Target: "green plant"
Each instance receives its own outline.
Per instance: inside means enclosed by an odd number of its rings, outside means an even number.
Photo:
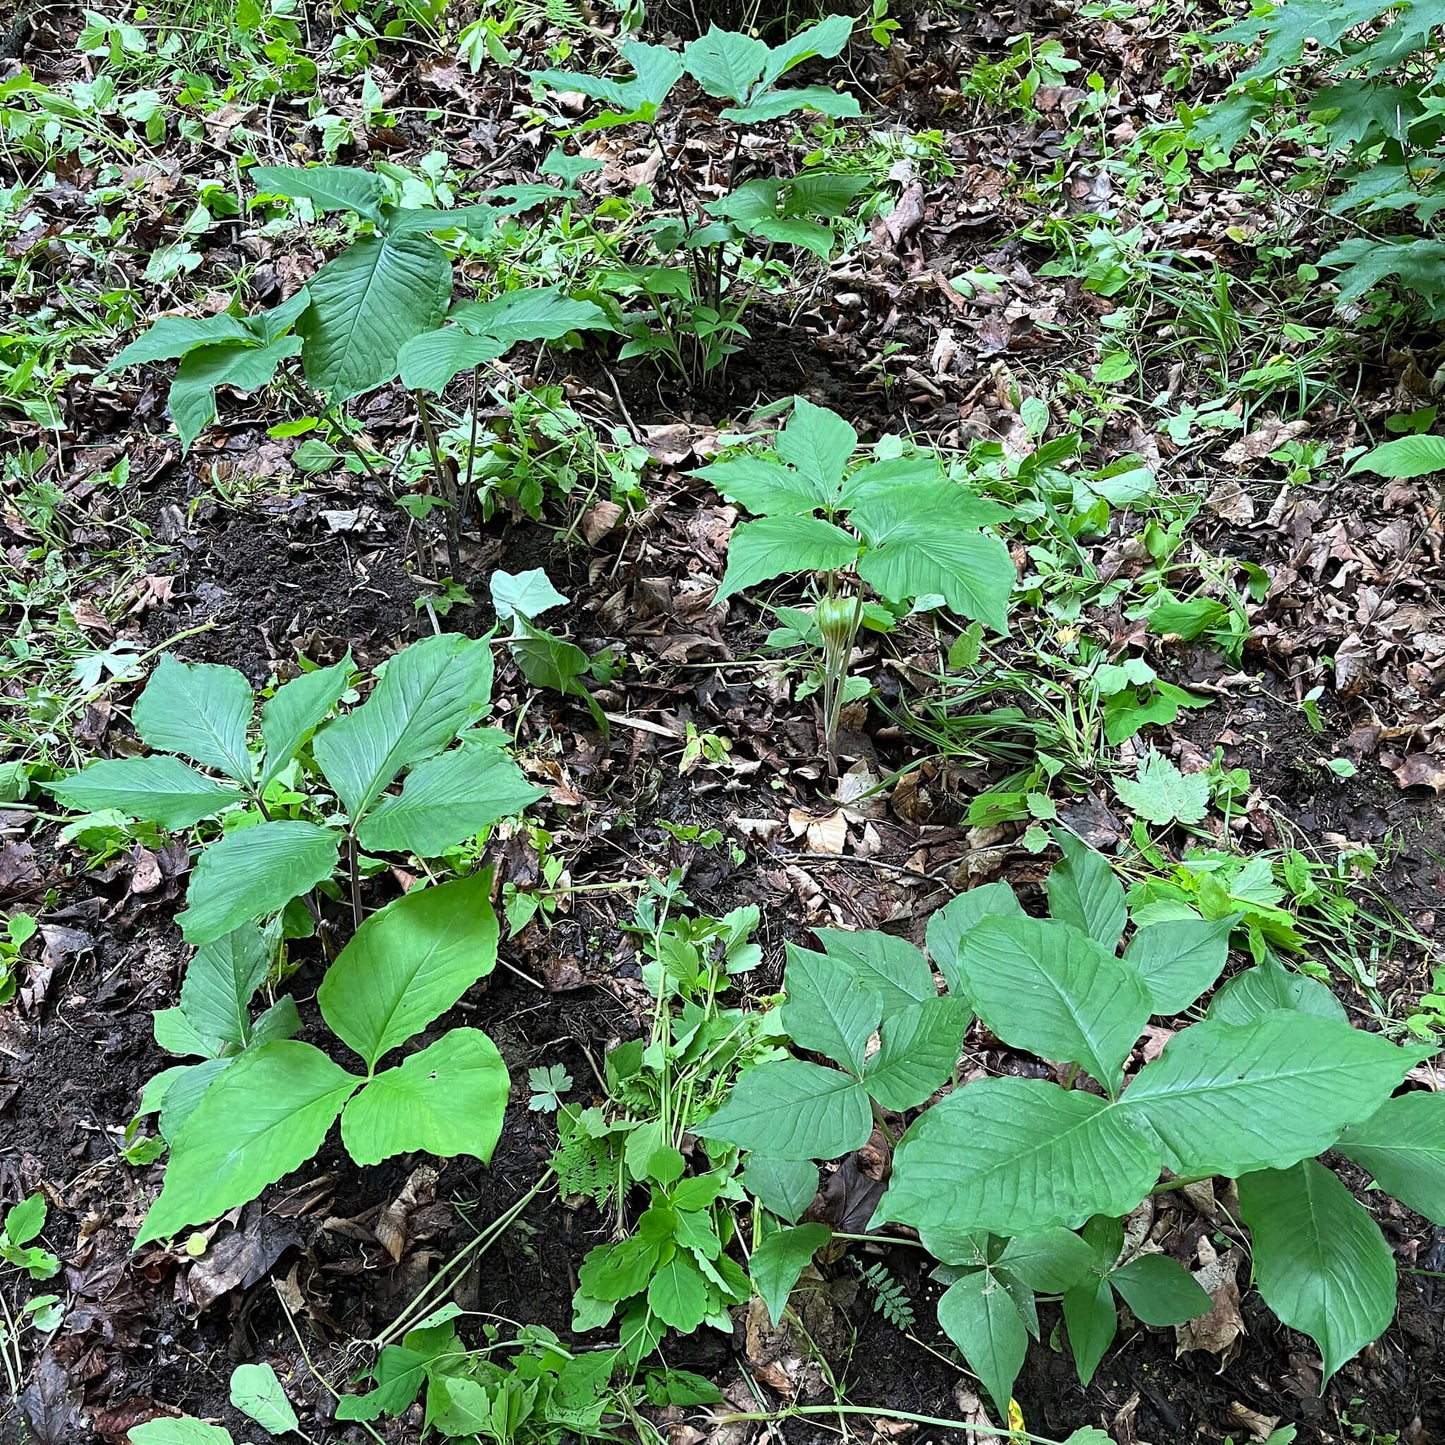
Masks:
[[[45,1224],[47,1206],[43,1195],[37,1192],[8,1210],[0,1234],[0,1262],[36,1281],[50,1279],[60,1272],[61,1262],[53,1253],[31,1242],[38,1237]],[[0,1367],[4,1370],[12,1401],[21,1390],[24,1374],[21,1340],[29,1329],[48,1336],[59,1327],[64,1317],[64,1306],[59,1296],[52,1294],[34,1295],[13,1310],[4,1292],[0,1290]]]
[[[342,1396],[336,1415],[343,1420],[370,1420],[384,1414],[401,1416],[424,1392],[426,1424],[444,1438],[485,1439],[499,1445],[554,1445],[569,1439],[616,1439],[616,1430],[629,1424],[641,1431],[643,1440],[654,1438],[636,1412],[642,1404],[688,1406],[718,1402],[723,1397],[711,1383],[682,1369],[655,1368],[616,1382],[624,1352],[614,1347],[591,1351],[569,1350],[544,1326],[522,1325],[507,1339],[495,1324],[486,1326],[487,1344],[470,1350],[457,1334],[454,1321],[462,1312],[454,1305],[446,1305],[403,1337],[401,1344],[383,1347],[372,1374],[374,1388],[364,1396]]]
[[[894,606],[945,604],[963,618],[978,618],[1000,633],[1007,632],[1009,598],[1017,576],[1007,546],[986,528],[1009,518],[1009,511],[948,476],[936,453],[868,456],[853,464],[859,435],[842,417],[799,396],[772,446],[715,462],[694,472],[758,517],[734,528],[718,600],[769,579],[798,572],[823,574],[825,585],[812,617],[823,645],[825,734],[830,755],[835,755],[836,730],[853,643],[865,615],[864,584]]]
[[[757,908],[741,908],[721,919],[691,916],[677,875],[650,883],[631,926],[644,954],[643,978],[655,1001],[648,1037],[619,1044],[605,1060],[607,1106],[562,1110],[555,1167],[562,1191],[613,1197],[620,1212],[634,1184],[648,1188],[651,1201],[626,1239],[592,1249],[582,1264],[574,1305],[574,1329],[595,1329],[620,1314],[623,1356],[634,1365],[654,1350],[668,1326],[687,1333],[705,1323],[728,1329],[726,1309],[749,1296],[748,1275],[724,1251],[735,1236],[730,1204],[742,1197],[732,1158],[697,1159],[704,1172],[689,1175],[684,1143],[697,1124],[719,1101],[739,1067],[767,1046],[762,1017],[719,1005],[718,997],[761,961],[761,950],[749,940],[759,918]]]
[[[441,393],[463,371],[472,374],[474,413],[477,371],[523,341],[557,340],[579,330],[610,327],[602,311],[591,302],[573,300],[557,288],[514,292],[486,301],[451,302],[454,281],[451,257],[433,233],[487,234],[501,215],[556,197],[552,186],[515,187],[492,194],[498,205],[481,203],[449,210],[396,204],[380,175],[346,167],[257,167],[248,173],[264,197],[305,201],[316,215],[339,210],[355,218],[361,232],[344,250],[321,267],[304,288],[277,307],[247,318],[225,312],[206,318],[163,317],[115,358],[110,369],[180,359],[167,401],[185,450],[215,417],[215,390],[222,385],[253,392],[272,384],[282,363],[298,355],[305,381],[335,407],[398,378],[414,393],[434,473],[449,512],[447,538],[453,575],[460,571],[458,533],[461,496],[469,493],[474,452],[468,452],[468,476],[460,491],[453,466],[442,454],[425,393]]]
[[[203,1222],[255,1197],[267,1186],[314,1156],[338,1117],[344,1146],[357,1164],[373,1164],[400,1153],[419,1149],[446,1157],[467,1154],[487,1162],[500,1134],[509,1087],[508,1072],[493,1042],[478,1029],[456,1027],[391,1068],[378,1070],[379,1061],[431,1024],[495,966],[499,928],[490,903],[491,873],[484,872],[408,893],[369,917],[327,970],[317,997],[322,1017],[335,1035],[364,1061],[366,1074],[356,1077],[313,1045],[285,1037],[245,1048],[209,1084],[175,1131],[162,1192],[147,1215],[136,1243],[170,1236],[187,1224]],[[228,1013],[244,991],[244,979],[225,1000]]]
[[[828,1066],[797,1058],[756,1063],[698,1132],[789,1168],[861,1148],[876,1126],[927,1103],[952,1076],[970,1010],[1003,1043],[1063,1066],[1063,1083],[1003,1076],[957,1085],[925,1109],[898,1140],[889,1186],[874,1221],[908,1224],[953,1273],[939,1319],[1004,1411],[1035,1322],[1034,1292],[1060,1296],[1080,1378],[1087,1382],[1114,1333],[1113,1290],[1145,1321],[1174,1324],[1206,1309],[1210,1301],[1177,1262],[1149,1253],[1120,1258],[1121,1220],[1149,1193],[1220,1175],[1237,1180],[1259,1291],[1283,1321],[1317,1341],[1328,1377],[1389,1325],[1395,1306],[1394,1255],[1368,1213],[1315,1157],[1336,1148],[1409,1206],[1439,1220],[1445,1213],[1445,1105],[1431,1092],[1390,1097],[1423,1053],[1350,1027],[1328,991],[1273,964],[1246,969],[1214,992],[1204,1020],[1179,1027],[1162,1054],[1126,1082],[1124,1066],[1151,1015],[1172,1018],[1192,1008],[1220,977],[1237,915],[1210,920],[1182,910],[1140,918],[1121,957],[1117,950],[1130,919],[1124,891],[1105,860],[1062,832],[1065,859],[1047,878],[1051,917],[1027,917],[1006,884],[987,885],[959,896],[929,920],[928,948],[950,991],[940,998],[926,957],[910,944],[883,934],[820,932],[824,956],[790,947],[782,1023],[797,1048],[825,1056]],[[866,1052],[881,1019],[881,1047]],[[1086,1073],[1101,1092],[1077,1087]]]
[[[1228,96],[1211,104],[1192,124],[1191,140],[1232,153],[1257,125],[1300,142],[1315,159],[1303,167],[1294,185],[1324,190],[1337,180],[1345,188],[1330,201],[1330,210],[1371,224],[1392,224],[1396,235],[1350,237],[1322,256],[1320,264],[1339,268],[1338,306],[1345,307],[1390,278],[1419,296],[1434,319],[1445,313],[1445,285],[1440,278],[1445,245],[1430,234],[1432,222],[1445,203],[1445,76],[1436,8],[1419,0],[1260,0],[1248,16],[1213,35],[1214,43],[1260,47],[1254,64],[1238,75]],[[1312,47],[1308,72],[1299,71],[1306,47]],[[1403,229],[1411,217],[1421,234],[1410,236]]]
[[[528,784],[506,749],[504,735],[474,727],[490,705],[493,668],[491,640],[446,633],[417,641],[391,658],[365,702],[337,716],[337,705],[352,686],[352,660],[304,673],[279,687],[261,710],[259,758],[247,742],[255,699],[242,673],[226,666],[181,663],[167,653],[132,708],[137,735],[157,753],[96,763],[48,787],[60,803],[89,811],[110,809],[173,831],[216,818],[222,830],[202,851],[190,879],[180,928],[188,941],[199,946],[222,938],[248,922],[287,911],[287,930],[306,933],[305,912],[294,903],[332,880],[344,845],[354,927],[361,923],[360,888],[365,853],[402,852],[430,859],[534,801],[544,791]],[[200,773],[173,754],[182,754],[210,771]],[[386,791],[405,772],[401,793]]]
[[[836,226],[869,183],[867,176],[810,171],[792,177],[739,180],[739,165],[745,128],[804,111],[835,117],[860,115],[856,99],[821,85],[779,89],[781,77],[809,58],[836,56],[847,43],[855,22],[838,14],[807,28],[776,48],[755,37],[714,27],[678,52],[639,41],[622,42],[617,54],[634,72],[623,81],[574,71],[533,71],[531,81],[554,92],[579,92],[607,108],[582,124],[581,130],[640,124],[650,127],[661,150],[671,193],[671,210],[639,228],[649,255],[639,263],[621,263],[600,279],[606,289],[641,300],[642,313],[621,319],[629,337],[621,356],[651,356],[686,379],[700,378],[722,365],[747,334],[743,318],[769,270],[775,246],[802,248],[826,261],[837,245]],[[684,73],[696,81],[709,96],[729,103],[718,114],[736,137],[722,197],[704,202],[676,165],[686,151],[658,137],[659,115]]]
[[[32,915],[17,911],[6,918],[4,935],[0,937],[0,1005],[7,1003],[14,997],[17,985],[16,968],[24,944],[37,933],[38,925]]]

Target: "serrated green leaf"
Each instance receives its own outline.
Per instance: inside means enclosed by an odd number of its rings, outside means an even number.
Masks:
[[[520,769],[503,748],[461,746],[416,765],[406,777],[401,794],[383,797],[358,827],[357,838],[362,847],[373,852],[400,851],[431,859],[501,819],[517,814],[545,795],[547,790],[528,783]]]
[[[922,1105],[949,1079],[957,1063],[964,1033],[971,1018],[966,1007],[959,999],[934,997],[892,1014],[882,1021],[880,1050],[868,1060],[863,1082],[872,1098],[885,1108],[901,1112]]]
[[[210,1086],[176,1135],[161,1194],[147,1215],[136,1244],[172,1235],[183,1226],[207,1221],[251,1199],[316,1153],[346,1100],[360,1082],[311,1045],[289,1039],[242,1053]]]
[[[1341,1153],[1371,1174],[1380,1187],[1410,1208],[1445,1227],[1445,1095],[1431,1091],[1415,1091],[1391,1098],[1365,1122],[1347,1127],[1336,1147]]]
[[[495,967],[499,930],[490,901],[491,873],[489,869],[429,888],[416,889],[368,917],[328,970],[317,994],[322,1013],[332,1030],[373,1068],[379,1059],[452,1007],[466,991]]]
[[[867,1044],[879,1023],[883,1006],[880,990],[826,956],[803,950],[790,943],[786,945],[787,965],[783,983],[788,998],[779,1015],[792,1040],[802,1049],[820,1053],[855,1074],[861,1073]]]
[[[938,1322],[990,1395],[999,1418],[1007,1421],[1013,1387],[1027,1353],[1028,1335],[1021,1314],[1003,1283],[988,1270],[978,1270],[954,1282],[938,1301]]]
[[[1113,1095],[1121,1085],[1122,1066],[1151,1015],[1150,995],[1137,971],[1087,934],[1069,924],[1023,916],[982,918],[965,936],[956,960],[966,996],[989,1029],[1005,1042],[1054,1061],[1077,1063]]]
[[[985,1230],[1009,1236],[1026,1236],[1059,1226],[1076,1227],[1095,1214],[1127,1215],[1159,1177],[1159,1147],[1128,1125],[1118,1108],[1095,1096],[1041,1081],[1009,1078],[980,1080],[956,1090],[914,1122],[898,1145],[891,1184],[875,1218],[924,1227],[943,1226],[962,1232]]]
[[[234,668],[210,664],[187,664],[166,653],[132,708],[132,721],[138,735],[151,747],[164,752],[181,753],[242,783],[252,779],[252,766],[245,744],[253,704],[252,692],[244,676]]]
[[[509,1086],[507,1069],[493,1041],[476,1029],[456,1028],[428,1047],[372,1078],[347,1104],[342,1115],[342,1139],[354,1161],[363,1165],[375,1164],[400,1153],[420,1150],[443,1158],[468,1155],[489,1163],[503,1125]]]
[[[362,237],[315,273],[308,285],[311,304],[295,323],[302,338],[302,365],[309,383],[339,403],[393,380],[398,374],[400,349],[411,339],[440,325],[452,293],[452,267],[444,250],[426,234],[405,235]]]
[[[160,754],[95,762],[66,779],[46,785],[57,800],[66,807],[88,812],[114,808],[131,818],[154,822],[169,832],[186,828],[243,800],[243,794],[195,771],[176,757]]]
[[[312,747],[318,764],[356,822],[404,767],[412,766],[442,751],[465,725],[480,716],[490,703],[494,663],[488,638],[471,639],[459,634],[442,634],[420,640],[392,657],[368,701],[318,732]]]
[[[680,1250],[659,1265],[647,1288],[647,1303],[654,1316],[664,1324],[685,1333],[695,1332],[708,1315],[708,1284],[692,1254]]]
[[[216,939],[247,922],[272,915],[331,875],[335,871],[341,835],[337,830],[295,820],[277,820],[227,833],[203,850],[192,873],[187,896],[187,909],[176,917],[187,941],[197,945]]]
[[[729,546],[726,571],[716,599],[720,601],[756,583],[789,573],[835,570],[851,564],[859,554],[859,542],[844,530],[821,519],[804,516],[777,516],[746,522],[735,528]]]
[[[784,1160],[835,1159],[861,1147],[872,1134],[872,1116],[866,1092],[857,1081],[842,1073],[795,1058],[761,1064],[743,1074],[720,1110],[695,1128],[699,1136],[722,1140]]]
[[[248,1004],[268,973],[270,957],[263,934],[255,924],[248,923],[199,947],[187,967],[180,993],[180,1009],[198,1033],[241,1048],[249,1039],[251,1022]]]
[[[1331,1172],[1311,1158],[1284,1169],[1245,1174],[1238,1182],[1241,1217],[1251,1230],[1255,1281],[1264,1299],[1283,1323],[1308,1335],[1321,1350],[1326,1383],[1343,1364],[1390,1327],[1396,1304],[1396,1273],[1393,1253],[1373,1219]]]
[[[307,737],[332,711],[347,687],[353,667],[349,650],[341,661],[330,667],[304,673],[280,686],[262,708],[262,736],[265,749],[261,780],[263,787],[278,775],[299,749]]]
[[[1210,795],[1209,778],[1203,771],[1185,775],[1170,761],[1153,749],[1139,767],[1137,780],[1117,779],[1115,785],[1119,798],[1140,817],[1159,825],[1167,825],[1176,822],[1191,824],[1202,822],[1207,814]]]
[[[1161,1141],[1167,1165],[1181,1175],[1223,1174],[1233,1178],[1259,1168],[1285,1169],[1332,1146],[1347,1125],[1363,1122],[1383,1104],[1421,1054],[1341,1023],[1281,1010],[1239,1027],[1208,1019],[1173,1036],[1160,1058],[1147,1065],[1132,1082],[1119,1107],[1137,1126],[1150,1130]]]
[[[1148,989],[1154,1014],[1166,1017],[1186,1010],[1217,980],[1227,961],[1229,939],[1240,915],[1232,915],[1216,920],[1177,919],[1151,924],[1137,930],[1123,957],[1136,968]]]

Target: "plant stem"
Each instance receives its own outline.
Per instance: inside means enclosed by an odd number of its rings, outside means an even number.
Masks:
[[[348,862],[350,885],[350,897],[354,931],[360,929],[363,920],[360,889],[359,856],[355,837],[348,834]]]
[[[459,580],[461,571],[460,548],[460,520],[456,482],[448,460],[442,456],[437,435],[427,402],[420,392],[416,396],[419,417],[432,463],[433,471],[441,488],[447,512],[445,534],[450,573],[454,580]]]

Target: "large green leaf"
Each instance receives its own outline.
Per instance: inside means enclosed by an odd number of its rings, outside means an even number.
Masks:
[[[770,1320],[776,1326],[780,1321],[792,1291],[802,1271],[831,1237],[831,1231],[825,1225],[813,1223],[790,1228],[777,1229],[766,1237],[754,1250],[748,1262],[749,1275],[754,1288],[766,1306]]]
[[[401,794],[384,796],[356,830],[359,843],[370,851],[406,851],[423,858],[432,858],[503,818],[517,814],[545,795],[547,790],[529,783],[504,748],[463,746],[417,764],[407,775]]]
[[[1365,1122],[1384,1102],[1421,1055],[1346,1024],[1282,1010],[1267,1014],[1241,1027],[1207,1019],[1176,1034],[1160,1058],[1142,1069],[1125,1094],[1120,1109],[1140,1127],[1149,1129],[1163,1144],[1165,1162],[1180,1175],[1221,1174],[1233,1177],[1258,1169],[1285,1169],[1332,1146],[1347,1125]]]
[[[791,1039],[802,1049],[820,1053],[855,1074],[861,1073],[867,1044],[879,1024],[883,1006],[880,990],[827,956],[803,950],[790,943],[786,945],[787,964],[784,980],[787,999],[779,1013]]]
[[[1356,460],[1349,469],[1350,473],[1370,472],[1384,477],[1410,479],[1445,472],[1445,437],[1432,435],[1415,435],[1398,438],[1381,444]]]
[[[198,945],[216,939],[247,922],[279,912],[285,905],[331,876],[335,869],[341,835],[337,830],[295,820],[277,820],[230,832],[203,850],[192,874],[185,911],[176,917],[186,940]]]
[[[499,1052],[489,1036],[475,1029],[457,1028],[395,1067],[378,1074],[348,1102],[342,1117],[342,1137],[350,1155],[360,1165],[376,1164],[399,1153],[420,1150],[443,1158],[466,1154],[489,1163],[502,1128],[509,1088],[508,1072]]]
[[[177,758],[158,753],[149,756],[93,762],[81,772],[47,786],[55,798],[67,807],[89,812],[113,808],[132,818],[153,822],[165,829],[179,831],[242,800],[243,794],[195,771]]]
[[[884,1017],[937,996],[932,972],[926,959],[917,947],[905,939],[874,930],[854,931],[819,927],[815,933],[826,954],[849,967],[858,976],[877,988],[882,996]]]
[[[187,664],[166,653],[132,708],[132,721],[138,735],[152,748],[187,756],[240,782],[250,781],[253,771],[245,739],[253,704],[252,692],[244,676],[234,668],[209,664]]]
[[[1348,1021],[1342,1004],[1325,984],[1287,969],[1268,953],[1263,962],[1227,980],[1210,999],[1207,1016],[1225,1023],[1245,1024],[1265,1013],[1283,1008],[1342,1022]]]
[[[1176,1259],[1160,1253],[1141,1254],[1110,1272],[1108,1279],[1140,1321],[1151,1326],[1164,1327],[1182,1324],[1209,1311],[1213,1303],[1209,1295]]]
[[[835,500],[840,493],[847,464],[858,444],[858,433],[844,418],[799,396],[786,425],[776,434],[777,453],[812,485],[823,500]]]
[[[303,339],[302,363],[308,381],[339,403],[396,378],[400,351],[408,340],[439,325],[451,298],[452,266],[441,246],[424,234],[404,234],[395,236],[361,238],[320,269],[308,284],[312,304],[296,322]]]
[[[669,47],[633,41],[618,45],[618,54],[636,73],[626,82],[579,72],[548,70],[530,73],[529,79],[561,92],[578,92],[609,105],[612,109],[584,124],[583,129],[637,122],[650,123],[685,68],[683,57]]]
[[[719,601],[757,583],[784,574],[839,569],[852,563],[859,553],[859,542],[844,530],[821,519],[804,516],[775,516],[739,524],[732,533],[724,578],[716,596]]]
[[[225,384],[250,393],[270,385],[281,362],[301,352],[302,343],[299,337],[283,335],[266,345],[238,345],[227,343],[199,347],[189,352],[180,363],[168,394],[167,406],[176,424],[183,451],[188,451],[196,438],[215,417],[215,389]]]
[[[266,1187],[313,1156],[359,1081],[310,1044],[287,1039],[244,1053],[211,1084],[174,1139],[162,1193],[148,1213],[136,1244],[172,1235],[184,1226],[204,1222],[256,1197]]]
[[[188,1020],[202,1034],[242,1048],[250,1038],[250,1000],[267,975],[271,957],[260,928],[248,922],[225,935],[202,945],[188,963],[180,994],[180,1008]]]
[[[705,480],[727,499],[738,503],[754,514],[773,515],[807,515],[824,505],[830,498],[820,494],[820,489],[801,472],[771,459],[756,457],[737,457],[697,469],[690,474]]]
[[[1052,917],[1083,930],[1112,952],[1117,948],[1128,917],[1123,887],[1107,860],[1069,830],[1058,827],[1053,835],[1064,856],[1051,870],[1045,882]]]
[[[784,1160],[753,1152],[748,1155],[742,1174],[743,1184],[767,1209],[790,1223],[796,1222],[813,1201],[817,1193],[819,1177],[817,1165],[811,1160]]]
[[[190,1417],[168,1418],[161,1417],[130,1427],[128,1433],[129,1445],[234,1445],[231,1435],[224,1427],[211,1425]]]
[[[688,43],[683,49],[682,58],[687,72],[710,96],[735,101],[744,101],[761,76],[770,55],[770,47],[761,40],[738,32],[723,30],[715,24],[710,24],[706,34]]]
[[[115,372],[127,367],[180,357],[201,346],[225,342],[248,343],[254,338],[240,319],[227,313],[202,318],[163,317],[154,322],[143,335],[125,347],[110,364],[106,371]]]
[[[307,737],[331,712],[347,687],[353,667],[349,650],[341,661],[330,667],[304,673],[279,687],[262,708],[262,734],[265,750],[261,779],[263,785],[272,780],[294,756]]]
[[[438,753],[449,744],[465,724],[482,714],[490,700],[494,664],[488,638],[472,640],[460,634],[441,634],[418,641],[391,658],[382,677],[365,704],[327,726],[314,738],[313,754],[326,777],[356,822],[400,771]]]
[[[1382,1189],[1438,1225],[1445,1226],[1445,1093],[1416,1091],[1393,1097],[1363,1123],[1346,1128],[1336,1148],[1372,1175]]]
[[[863,1146],[872,1133],[872,1115],[864,1086],[843,1073],[793,1058],[760,1064],[742,1075],[721,1109],[695,1129],[702,1137],[719,1139],[783,1160],[836,1159]]]
[[[869,1093],[882,1107],[900,1112],[923,1104],[949,1079],[957,1063],[963,1036],[971,1015],[959,999],[934,997],[892,1014],[882,1022],[880,1048],[868,1061],[863,1080]]]
[[[725,108],[720,113],[722,118],[735,124],[752,125],[777,119],[799,110],[812,110],[836,118],[858,117],[862,113],[858,100],[851,94],[836,92],[825,85],[810,86],[762,92],[746,106]]]
[[[323,165],[311,167],[253,166],[247,174],[258,192],[310,200],[319,214],[340,209],[348,210],[378,224],[382,220],[381,205],[387,193],[379,176],[356,168]]]
[[[999,1417],[1006,1420],[1014,1384],[1027,1353],[1028,1335],[1021,1314],[1005,1286],[990,1270],[977,1270],[955,1281],[937,1302],[938,1324],[961,1352],[968,1365],[989,1392]]]
[[[1396,1306],[1396,1273],[1394,1255],[1373,1219],[1331,1172],[1311,1158],[1289,1168],[1245,1174],[1238,1182],[1241,1217],[1251,1230],[1255,1281],[1263,1297],[1283,1323],[1310,1336],[1321,1351],[1326,1382],[1346,1361],[1389,1328]]]
[[[238,1365],[232,1376],[229,1391],[231,1404],[257,1423],[271,1435],[278,1436],[299,1429],[298,1417],[289,1402],[274,1368],[268,1363]]]
[[[896,1153],[891,1184],[876,1217],[922,1228],[939,1226],[966,1233],[981,1229],[1010,1236],[1035,1234],[1057,1226],[1076,1227],[1095,1214],[1127,1215],[1159,1177],[1159,1149],[1121,1118],[1118,1106],[1081,1091],[1066,1091],[1042,1080],[984,1079],[962,1087],[928,1110],[905,1134]]]
[[[328,970],[317,994],[322,1013],[332,1030],[373,1068],[382,1055],[410,1038],[451,1007],[475,983],[495,967],[499,929],[489,898],[492,873],[486,871],[406,894],[366,920]]]
[[[1055,1228],[1011,1239],[995,1262],[1033,1290],[1050,1293],[1058,1293],[1077,1285],[1096,1262],[1095,1252],[1088,1243],[1077,1234],[1064,1228]]]
[[[967,528],[952,509],[935,501],[933,488],[899,487],[888,493],[868,497],[852,510],[848,517],[869,543],[859,560],[858,571],[886,599],[900,603],[930,594],[941,595],[957,615],[982,621],[999,633],[1007,633],[1009,599],[1018,575],[1007,547],[995,535]]]
[[[446,325],[414,336],[402,345],[398,354],[399,373],[404,386],[413,391],[428,391],[440,395],[457,375],[470,371],[502,355],[507,347],[496,338],[485,335],[473,335],[454,325]]]
[[[1166,1017],[1187,1010],[1218,978],[1228,958],[1229,937],[1240,915],[1231,915],[1217,920],[1185,919],[1163,921],[1139,928],[1125,952],[1125,960],[1137,969],[1148,989],[1154,1014]]]
[[[1152,1013],[1148,990],[1137,971],[1083,931],[1065,923],[1022,916],[993,916],[982,918],[963,938],[956,960],[965,994],[989,1029],[1003,1041],[1053,1061],[1078,1063],[1113,1095],[1120,1088],[1122,1066]]]
[[[562,339],[572,332],[582,330],[613,329],[604,310],[592,302],[571,297],[561,287],[515,289],[486,302],[463,301],[452,308],[448,319],[473,336],[495,338],[506,349],[519,342],[546,342]]]
[[[947,982],[950,991],[966,1001],[968,994],[957,962],[962,942],[969,931],[984,918],[991,915],[1023,916],[1023,910],[1012,888],[1007,883],[999,882],[978,886],[960,894],[929,917],[926,936],[929,954]]]
[[[839,54],[849,41],[855,22],[849,14],[833,14],[799,31],[784,42],[768,51],[762,69],[760,85],[771,85],[784,74],[805,60],[816,56],[830,58]]]

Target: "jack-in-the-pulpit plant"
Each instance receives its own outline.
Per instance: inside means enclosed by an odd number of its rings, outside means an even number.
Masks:
[[[1389,1245],[1368,1212],[1317,1156],[1334,1149],[1370,1173],[1382,1189],[1437,1223],[1445,1222],[1445,1095],[1396,1091],[1425,1053],[1351,1026],[1330,991],[1269,961],[1237,975],[1215,990],[1202,1020],[1179,1027],[1160,1055],[1126,1078],[1126,1065],[1151,1017],[1176,1018],[1214,987],[1226,963],[1232,919],[1140,919],[1120,953],[1130,918],[1124,891],[1105,860],[1062,831],[1065,859],[1048,878],[1051,918],[1028,917],[1007,884],[991,884],[960,895],[929,920],[928,950],[948,989],[941,997],[927,957],[906,941],[879,933],[819,932],[823,955],[790,946],[782,1020],[796,1047],[829,1062],[792,1057],[751,1068],[699,1134],[749,1150],[745,1180],[761,1203],[787,1220],[799,1217],[801,1192],[783,1184],[865,1144],[877,1123],[927,1104],[898,1140],[889,1184],[873,1222],[911,1225],[945,1269],[939,1320],[1004,1412],[1037,1320],[1035,1291],[1060,1298],[1080,1378],[1087,1382],[1114,1336],[1116,1291],[1146,1324],[1177,1324],[1208,1309],[1211,1300],[1180,1264],[1158,1253],[1125,1250],[1121,1222],[1152,1192],[1218,1176],[1237,1180],[1241,1216],[1251,1235],[1255,1286],[1283,1322],[1311,1336],[1322,1354],[1325,1379],[1388,1327],[1395,1311],[1395,1262]],[[1054,1063],[1059,1079],[999,1077],[959,1084],[954,1073],[965,1028],[973,1015],[1001,1042]]]

